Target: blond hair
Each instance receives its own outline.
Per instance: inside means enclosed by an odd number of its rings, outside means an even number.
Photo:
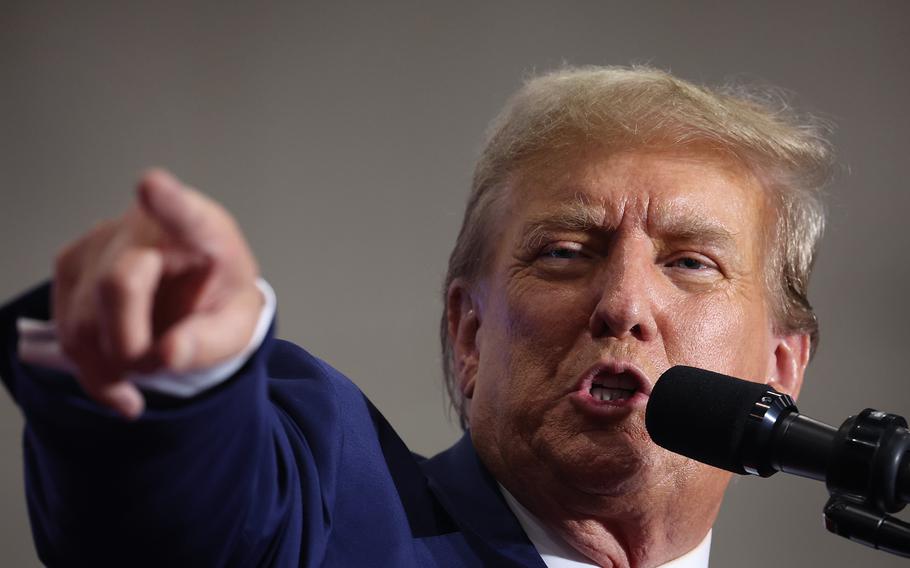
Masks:
[[[818,343],[818,322],[808,299],[808,285],[817,245],[824,228],[824,212],[819,193],[830,178],[834,155],[825,137],[829,129],[821,120],[795,114],[782,97],[773,93],[736,87],[709,88],[689,83],[656,68],[638,67],[587,67],[565,68],[529,79],[509,101],[490,126],[484,148],[477,163],[463,223],[450,258],[443,291],[444,300],[454,278],[473,283],[484,274],[490,252],[489,229],[507,177],[531,162],[539,162],[579,144],[595,144],[615,149],[656,148],[691,148],[728,155],[751,169],[764,184],[777,217],[767,236],[771,246],[765,283],[772,299],[775,332],[809,334],[813,355]],[[465,428],[465,403],[455,376],[452,346],[444,307],[440,330],[445,380],[450,399]]]

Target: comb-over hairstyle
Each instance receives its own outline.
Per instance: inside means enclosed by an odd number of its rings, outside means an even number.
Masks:
[[[456,277],[472,284],[482,277],[494,247],[488,236],[509,175],[532,163],[543,164],[576,147],[595,146],[617,151],[636,149],[688,149],[730,157],[746,167],[763,183],[774,222],[768,228],[769,256],[766,268],[766,286],[772,302],[775,330],[779,333],[807,333],[811,338],[811,354],[818,348],[818,322],[808,299],[808,285],[818,242],[824,229],[824,210],[819,194],[832,175],[833,153],[828,140],[829,126],[814,117],[796,114],[779,93],[742,87],[711,88],[690,83],[653,67],[568,67],[529,79],[492,122],[475,170],[463,223],[450,258],[443,290],[444,303],[449,287]],[[456,380],[452,346],[444,308],[440,330],[446,388],[463,427],[467,425],[464,399]]]

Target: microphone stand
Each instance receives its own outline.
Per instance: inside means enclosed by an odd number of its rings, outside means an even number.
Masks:
[[[865,409],[860,414],[848,418],[838,430],[827,471],[826,484],[830,497],[824,508],[825,527],[831,532],[867,546],[905,557],[910,557],[910,525],[888,514],[902,510],[910,499],[910,458],[910,434],[906,420],[898,415],[888,414],[872,409]]]

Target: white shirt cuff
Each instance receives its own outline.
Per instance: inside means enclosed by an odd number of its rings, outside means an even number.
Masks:
[[[127,379],[142,389],[180,398],[190,398],[227,380],[248,361],[249,357],[259,348],[264,340],[276,310],[276,296],[270,285],[263,278],[257,278],[256,285],[262,294],[264,302],[253,333],[247,346],[238,354],[230,359],[208,368],[185,373],[156,372],[148,374],[128,374]],[[57,338],[55,321],[43,321],[26,318],[18,318],[17,326],[19,336],[18,351],[20,359],[25,362],[73,374],[77,372],[76,368],[63,352]]]

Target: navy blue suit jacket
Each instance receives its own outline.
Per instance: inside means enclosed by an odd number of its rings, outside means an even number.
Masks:
[[[229,381],[191,400],[178,400],[149,393],[147,413],[135,423],[126,423],[86,398],[71,376],[26,365],[18,360],[15,321],[20,316],[47,319],[49,286],[45,284],[0,309],[0,333],[3,343],[0,376],[25,415],[24,450],[28,507],[39,557],[49,566],[366,566],[377,567],[448,566],[545,567],[542,561],[504,501],[492,477],[479,460],[467,434],[453,447],[429,460],[412,454],[362,392],[339,372],[294,345],[270,337],[245,366]]]

